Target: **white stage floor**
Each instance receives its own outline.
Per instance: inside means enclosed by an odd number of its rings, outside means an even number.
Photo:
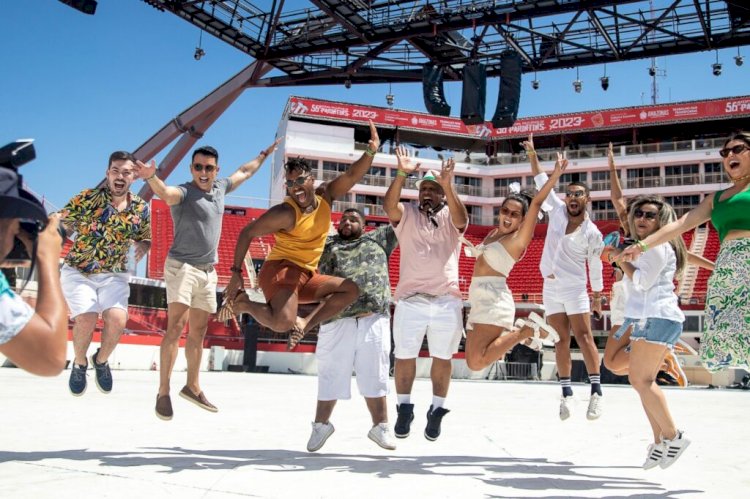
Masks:
[[[0,368],[1,411],[0,416],[0,498],[158,498],[301,497],[369,498],[434,497],[467,498],[497,497],[744,498],[750,489],[750,424],[750,392],[734,390],[668,389],[666,394],[676,421],[693,443],[670,469],[641,470],[650,433],[636,394],[629,386],[604,386],[604,413],[600,421],[588,422],[585,417],[589,386],[574,385],[578,405],[571,419],[562,423],[557,417],[559,386],[549,383],[454,381],[448,399],[449,414],[443,419],[442,436],[434,443],[422,437],[431,395],[428,381],[416,380],[413,398],[417,412],[410,438],[398,441],[397,451],[385,451],[366,438],[370,419],[361,397],[339,403],[331,419],[337,430],[319,453],[305,451],[316,400],[315,376],[202,372],[203,387],[209,399],[221,409],[217,415],[203,411],[176,395],[184,383],[185,372],[175,373],[173,391],[174,420],[164,423],[153,414],[159,374],[146,371],[114,371],[115,390],[109,395],[100,394],[90,373],[88,390],[80,399],[70,395],[67,386],[69,371],[54,379],[35,378],[17,369]],[[389,416],[395,421],[395,395],[389,398]]]

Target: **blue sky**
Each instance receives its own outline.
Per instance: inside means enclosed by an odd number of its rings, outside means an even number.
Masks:
[[[3,1],[3,28],[0,32],[2,70],[0,80],[0,140],[3,144],[17,138],[36,138],[37,160],[22,168],[28,186],[60,207],[81,189],[94,186],[103,176],[109,154],[117,149],[134,150],[166,123],[253,61],[247,55],[206,34],[202,39],[206,57],[196,62],[193,57],[200,30],[173,15],[157,11],[140,0],[100,0],[96,15],[86,16],[54,0]],[[211,144],[219,150],[224,173],[229,173],[272,141],[288,96],[297,95],[383,106],[388,85],[360,85],[347,90],[342,87],[308,87],[247,90],[209,130],[199,144]],[[585,87],[581,95],[573,92],[574,69],[540,73],[541,89],[533,91],[530,85],[533,75],[523,76],[520,117],[637,105],[650,102],[651,80],[646,72],[651,60],[607,65],[611,88],[605,93],[598,84],[604,68],[591,66],[579,69]],[[750,61],[742,67],[734,66],[735,49],[718,52],[725,69],[719,78],[710,74],[715,52],[660,58],[657,63],[668,75],[659,79],[660,103],[749,94]],[[237,192],[252,199],[241,203],[263,207],[268,194],[269,172],[267,165]],[[424,111],[420,83],[393,85],[397,108]],[[460,109],[461,83],[446,84],[445,93],[455,115]],[[490,117],[497,101],[497,79],[488,83],[486,116]],[[167,181],[173,185],[189,179],[186,158]],[[750,58],[749,47],[740,51]],[[256,0],[255,5],[264,6],[267,2]]]

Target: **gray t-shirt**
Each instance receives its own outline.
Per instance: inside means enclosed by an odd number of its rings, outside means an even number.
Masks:
[[[214,181],[212,189],[208,192],[203,191],[190,182],[178,186],[182,193],[181,203],[170,206],[174,229],[174,240],[169,252],[168,256],[181,262],[193,265],[217,264],[217,249],[222,227],[222,217],[224,210],[225,194],[232,189],[232,181],[228,178],[223,178]]]

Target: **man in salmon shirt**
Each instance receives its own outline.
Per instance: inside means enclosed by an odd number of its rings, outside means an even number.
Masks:
[[[411,393],[416,373],[416,360],[426,335],[432,361],[430,374],[433,392],[432,403],[427,413],[427,423],[424,434],[428,440],[435,441],[440,435],[442,418],[450,411],[444,407],[450,382],[452,368],[451,359],[457,351],[463,332],[463,305],[458,280],[458,266],[461,243],[459,238],[468,224],[468,213],[453,187],[455,163],[453,159],[443,161],[440,173],[428,172],[415,185],[419,192],[418,203],[400,203],[401,192],[409,175],[415,173],[420,165],[411,161],[408,150],[401,146],[397,148],[398,171],[385,196],[384,207],[398,239],[400,248],[400,279],[394,295],[396,303],[393,322],[394,354],[396,358],[394,374],[398,401],[397,408],[398,415],[394,430],[396,438],[409,437],[411,423],[414,417]]]
[[[248,224],[241,232],[236,245],[232,275],[224,294],[236,313],[249,313],[261,324],[277,332],[292,331],[286,348],[293,349],[305,334],[321,322],[334,316],[355,301],[360,290],[352,280],[320,274],[317,269],[331,225],[331,207],[334,200],[349,191],[369,170],[380,144],[379,136],[374,124],[369,122],[371,137],[364,153],[349,169],[316,190],[314,184],[315,176],[309,164],[300,158],[289,159],[285,166],[287,196],[283,202],[272,207],[256,220]],[[253,301],[247,293],[236,293],[244,284],[242,265],[252,238],[274,233],[276,243],[260,270],[258,282],[265,298],[265,302]],[[318,303],[309,315],[303,318],[298,316],[298,304]]]

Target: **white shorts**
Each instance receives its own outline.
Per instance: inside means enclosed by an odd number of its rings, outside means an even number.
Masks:
[[[625,319],[624,312],[625,314],[625,309],[626,299],[624,287],[624,282],[621,280],[613,283],[611,292],[610,303],[610,324],[613,326],[619,326],[623,324]]]
[[[216,297],[218,280],[216,270],[204,271],[191,265],[171,258],[167,258],[164,265],[164,278],[166,285],[167,303],[179,303],[211,313],[215,313],[217,309],[217,301]]]
[[[469,290],[469,301],[471,308],[467,322],[466,329],[471,330],[473,324],[487,324],[504,328],[510,330],[513,326],[515,315],[515,306],[512,294],[506,284],[506,278],[495,276],[473,277]]]
[[[395,308],[393,327],[393,332],[395,347],[394,354],[397,359],[412,359],[418,357],[425,334],[427,335],[429,351],[431,357],[448,360],[458,351],[458,347],[463,334],[463,305],[460,298],[450,295],[435,297],[420,294],[398,301]]]
[[[553,279],[545,278],[543,288],[543,302],[546,316],[560,313],[564,313],[569,316],[586,313],[590,313],[590,302],[588,293],[586,287],[571,286],[570,284],[560,279]]]
[[[103,273],[86,275],[67,265],[63,265],[61,272],[61,285],[72,319],[83,313],[95,313],[99,314],[111,308],[118,308],[127,311],[130,291],[129,284],[129,273]]]
[[[363,318],[344,318],[322,325],[318,334],[316,353],[318,365],[318,400],[347,400],[351,398],[351,385],[352,369],[355,373],[359,391],[362,396],[369,398],[383,397],[387,395],[390,364],[390,317],[380,314],[374,314]]]

